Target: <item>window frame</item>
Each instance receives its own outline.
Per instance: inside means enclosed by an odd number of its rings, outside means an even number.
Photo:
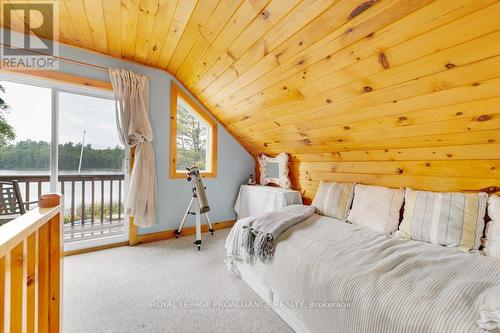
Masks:
[[[210,171],[200,171],[201,176],[205,178],[213,178],[217,177],[217,124],[210,114],[202,108],[200,106],[196,101],[183,91],[183,89],[172,81],[171,83],[170,108],[170,154],[169,158],[170,178],[186,178],[186,172],[181,172],[176,169],[177,145],[177,100],[179,96],[190,106],[197,116],[198,116],[209,125],[211,131],[210,136]]]

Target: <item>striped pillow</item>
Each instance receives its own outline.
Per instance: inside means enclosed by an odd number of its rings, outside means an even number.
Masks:
[[[316,207],[316,211],[318,214],[334,218],[345,221],[353,199],[354,191],[354,183],[338,183],[321,181],[318,190],[314,199],[311,205]]]
[[[477,250],[481,244],[481,238],[484,228],[484,220],[488,195],[484,193],[473,194],[419,191],[406,188],[403,220],[399,228],[402,237],[418,240],[449,247],[455,247],[462,251]]]

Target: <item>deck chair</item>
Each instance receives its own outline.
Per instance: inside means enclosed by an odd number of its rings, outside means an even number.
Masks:
[[[29,202],[25,203],[22,198],[18,182],[16,181],[0,181],[0,226],[26,213],[25,208],[26,204],[33,204],[39,202],[37,201]]]

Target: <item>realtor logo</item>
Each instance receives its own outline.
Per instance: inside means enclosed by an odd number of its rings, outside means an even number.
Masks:
[[[58,64],[57,57],[58,55],[58,44],[53,41],[58,39],[58,5],[57,0],[34,0],[30,1],[22,0],[0,0],[2,27],[0,51],[0,68],[6,68],[18,70],[42,69],[49,70],[58,70]]]

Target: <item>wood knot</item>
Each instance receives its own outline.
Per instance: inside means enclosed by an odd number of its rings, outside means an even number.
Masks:
[[[379,0],[370,0],[364,2],[353,9],[347,18],[349,20],[350,20],[357,16],[368,9],[369,8],[375,3]]]
[[[453,157],[453,154],[448,154],[450,153],[446,154],[446,157],[451,158]]]
[[[264,145],[264,147],[268,147],[268,143],[266,142],[262,145]]]
[[[432,165],[428,162],[426,162],[425,165],[426,167],[430,167]]]
[[[475,83],[472,83],[472,86],[476,87],[474,86],[478,86],[481,84],[477,82],[473,82]]]
[[[488,143],[493,143],[496,141],[494,139],[490,139],[489,138]]]
[[[236,61],[237,60],[235,56],[229,51],[227,51],[226,54],[234,61]]]
[[[307,145],[310,145],[311,144],[311,140],[307,138],[305,139],[303,139],[302,142],[303,143]]]
[[[383,68],[388,69],[390,66],[387,59],[386,55],[384,53],[380,53],[379,57],[379,61]]]
[[[298,65],[303,65],[305,61],[302,59],[299,61],[298,60]]]
[[[374,89],[370,88],[372,87],[366,86],[363,88],[364,92],[370,92]]]
[[[487,121],[492,119],[493,118],[489,115],[482,115],[478,117],[477,120],[478,121],[482,122],[483,121]]]
[[[448,69],[451,69],[455,67],[456,67],[456,65],[452,63],[448,63],[444,66]]]
[[[496,171],[496,166],[495,168],[494,166],[490,168],[492,172],[493,171]]]
[[[493,194],[500,191],[500,187],[490,186],[492,187],[485,188],[480,190],[480,191],[490,193],[488,194]]]
[[[35,278],[32,276],[27,276],[27,286],[28,286],[32,285],[35,281]]]
[[[298,45],[301,46],[303,45],[303,41],[299,41]]]
[[[352,129],[348,126],[344,126],[344,128],[343,126],[344,130],[348,130]]]
[[[270,14],[267,10],[263,10],[260,14],[264,19],[267,19],[268,18]]]
[[[330,99],[326,99],[326,103],[330,104],[331,102],[332,104],[332,100]]]
[[[399,123],[400,122],[404,122],[408,120],[407,117],[402,116],[398,118]]]
[[[456,116],[462,116],[463,114],[463,112],[456,112]]]
[[[308,135],[305,133],[300,132],[299,135],[303,137],[306,137]]]
[[[351,27],[347,29],[346,32],[347,33],[351,33],[353,30],[353,28]]]
[[[281,89],[286,90],[287,90],[287,86],[285,86]]]
[[[157,51],[157,45],[155,44],[152,49],[153,51]]]
[[[279,59],[281,55],[281,53],[277,53],[279,54],[275,54],[275,59],[278,64],[281,64]]]
[[[403,174],[404,172],[405,171],[401,168],[397,168],[396,171],[397,174]]]

